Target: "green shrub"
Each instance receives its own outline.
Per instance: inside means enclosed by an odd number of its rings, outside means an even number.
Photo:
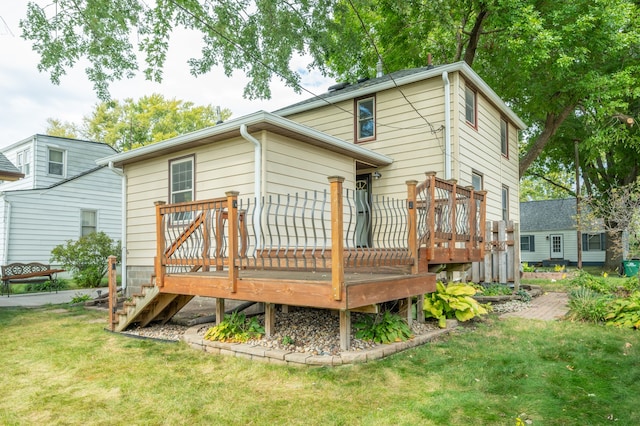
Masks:
[[[616,288],[612,281],[608,281],[605,277],[592,275],[582,269],[570,282],[571,285],[575,287],[582,287],[587,288],[601,294],[611,294],[615,292]]]
[[[520,300],[524,302],[528,302],[531,301],[532,298],[530,294],[525,290],[521,289],[516,292],[516,295],[519,296]]]
[[[113,255],[117,257],[119,262],[121,255],[121,243],[113,241],[108,235],[103,232],[96,232],[80,238],[77,241],[69,240],[63,245],[56,246],[52,251],[51,262],[60,264],[72,273],[74,279],[79,286],[85,288],[100,286],[103,277],[106,275],[108,266],[107,262],[109,256]]]
[[[406,321],[398,315],[393,314],[388,311],[383,312],[385,313],[372,315],[364,315],[361,321],[354,323],[354,327],[356,330],[355,337],[364,340],[387,344],[399,341],[405,341],[412,337],[412,333]]]
[[[54,283],[51,279],[43,282],[30,283],[26,285],[25,290],[27,292],[44,292],[49,291],[62,290],[66,289],[70,286],[67,281],[63,279],[57,279]]]
[[[462,322],[467,321],[479,315],[488,313],[486,309],[479,304],[472,296],[476,294],[477,290],[473,286],[465,284],[450,284],[446,286],[442,283],[438,281],[436,292],[425,295],[424,306],[425,318],[436,318],[440,327],[445,329],[446,325],[446,319],[451,318],[455,318]]]
[[[264,333],[264,328],[259,323],[256,317],[247,320],[246,315],[242,313],[234,312],[230,315],[226,315],[224,319],[217,325],[208,329],[204,336],[207,340],[227,342],[245,342],[251,339],[259,339]]]
[[[73,298],[72,298],[70,303],[73,304],[80,303],[91,300],[91,296],[87,294],[76,293]]]
[[[480,290],[483,296],[493,296],[512,295],[513,291],[509,286],[497,283],[493,283],[485,287]]]
[[[613,300],[607,307],[607,311],[604,320],[606,320],[606,325],[614,326],[624,328],[631,328],[640,329],[640,292],[636,292],[627,298],[621,298]]]
[[[590,322],[594,323],[598,323],[603,321],[607,312],[607,305],[611,299],[611,296],[605,295],[586,287],[579,287],[569,292],[569,301],[568,305],[570,310],[569,318],[573,320]]]
[[[522,271],[525,272],[534,272],[536,271],[536,267],[532,265],[530,266],[527,262],[523,262],[522,265]]]

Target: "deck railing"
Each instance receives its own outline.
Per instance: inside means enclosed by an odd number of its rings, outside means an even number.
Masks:
[[[370,200],[365,192],[343,188],[343,178],[331,176],[328,190],[285,195],[273,194],[260,199],[239,197],[237,192],[228,192],[224,198],[168,205],[163,203],[156,203],[157,238],[156,281],[161,287],[165,274],[229,270],[230,286],[233,292],[239,271],[243,269],[265,269],[331,271],[332,280],[336,280],[334,297],[340,297],[341,277],[346,269],[384,268],[402,266],[411,268],[412,273],[418,273],[418,256],[420,245],[433,250],[455,248],[463,245],[482,248],[480,227],[484,222],[484,194],[428,175],[427,180],[418,186],[416,181],[407,182],[407,200],[375,195]]]

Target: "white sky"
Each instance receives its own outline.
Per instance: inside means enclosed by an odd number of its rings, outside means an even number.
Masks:
[[[19,20],[26,17],[27,0],[4,0],[0,6],[0,87],[0,148],[39,133],[44,133],[47,126],[47,117],[80,124],[83,116],[88,115],[99,101],[93,90],[93,86],[84,73],[84,68],[77,66],[62,77],[61,85],[57,86],[50,82],[48,73],[41,73],[36,69],[40,58],[31,48],[31,44],[20,37]],[[196,78],[190,74],[186,60],[199,54],[200,39],[198,35],[182,32],[173,36],[170,50],[165,64],[163,82],[159,84],[145,81],[141,73],[135,79],[118,82],[110,86],[111,98],[119,100],[129,97],[135,99],[154,93],[160,93],[168,99],[174,98],[200,105],[212,105],[230,109],[235,118],[261,110],[271,111],[311,97],[307,91],[299,95],[276,78],[271,83],[272,99],[265,101],[251,101],[241,97],[247,80],[242,72],[236,72],[232,78],[227,78],[221,70]],[[306,89],[316,94],[324,93],[333,81],[314,73],[304,77],[303,84]],[[304,68],[305,62],[300,58],[300,67]],[[46,5],[51,1],[43,0],[39,4]]]

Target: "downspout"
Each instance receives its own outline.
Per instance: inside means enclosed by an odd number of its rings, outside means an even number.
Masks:
[[[122,226],[121,233],[121,239],[122,243],[121,250],[121,284],[123,293],[125,292],[127,285],[127,246],[126,248],[127,240],[127,213],[126,209],[127,203],[127,180],[126,176],[121,169],[115,168],[111,160],[108,165],[110,170],[122,178],[121,193],[121,222]]]
[[[254,192],[256,203],[256,208],[254,212],[253,222],[255,230],[257,248],[261,247],[261,221],[262,179],[262,147],[260,142],[254,137],[248,133],[246,124],[241,124],[240,129],[240,133],[243,138],[254,145]]]
[[[444,102],[445,106],[444,111],[444,130],[445,142],[444,140],[445,148],[445,179],[450,181],[452,172],[451,169],[451,138],[450,133],[451,129],[450,104],[450,82],[448,76],[448,74],[445,70],[442,74],[442,78],[444,83]]]
[[[2,265],[8,265],[9,236],[10,238],[9,234],[11,227],[10,228],[11,217],[11,208],[12,206],[9,200],[6,199],[3,194],[4,201],[6,205],[6,209],[5,222],[4,220],[5,226],[4,235],[5,235],[3,256],[2,261]]]

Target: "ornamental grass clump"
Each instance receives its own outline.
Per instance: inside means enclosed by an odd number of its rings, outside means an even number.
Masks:
[[[489,312],[473,298],[477,291],[473,286],[465,284],[450,284],[445,286],[442,282],[437,282],[436,292],[425,295],[424,306],[425,318],[436,318],[440,328],[446,328],[446,319],[450,319],[454,318],[462,322],[468,321],[477,316],[486,314]]]

